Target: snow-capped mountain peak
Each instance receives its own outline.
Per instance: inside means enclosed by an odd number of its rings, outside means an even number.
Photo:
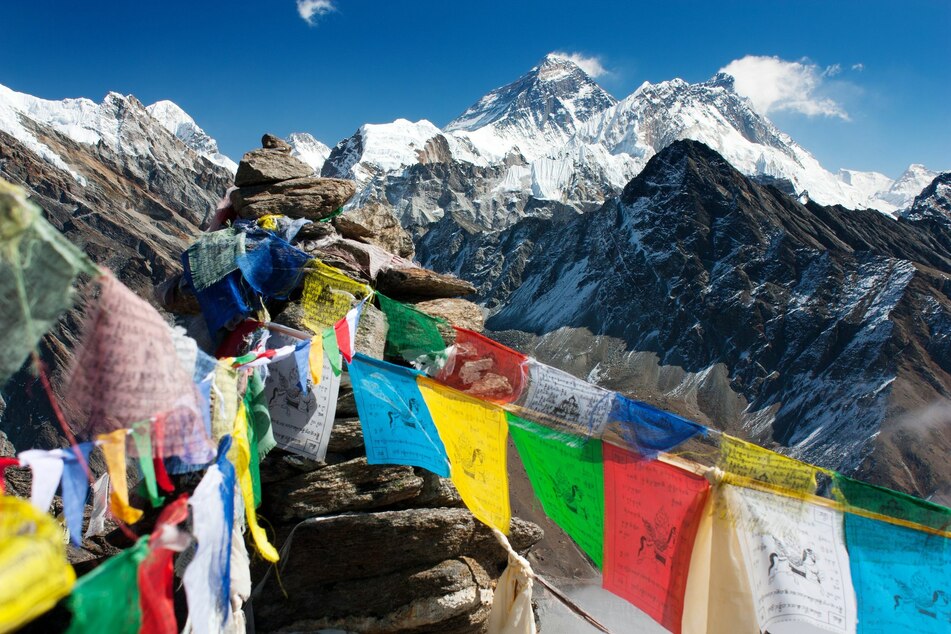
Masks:
[[[324,163],[329,155],[331,151],[329,147],[308,133],[292,133],[285,139],[292,147],[291,154],[300,159],[312,167],[316,173],[320,173]]]
[[[514,82],[489,92],[446,127],[447,132],[470,140],[483,156],[492,159],[500,159],[516,148],[529,160],[545,156],[551,149],[565,144],[587,120],[616,103],[616,99],[601,88],[583,69],[569,58],[555,54],[548,54],[540,63]]]
[[[147,112],[154,118],[167,130],[200,155],[232,172],[236,172],[237,164],[231,159],[218,151],[217,142],[200,128],[191,116],[175,103],[168,100],[163,100],[146,107]]]

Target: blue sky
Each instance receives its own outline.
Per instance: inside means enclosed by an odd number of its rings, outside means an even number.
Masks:
[[[504,1],[264,0],[131,2],[109,1],[80,3],[44,0],[11,0],[4,3],[4,51],[0,59],[0,84],[45,98],[86,97],[99,101],[109,90],[133,94],[146,103],[169,98],[185,108],[233,159],[258,145],[261,133],[309,132],[331,146],[364,123],[426,118],[442,126],[491,89],[516,79],[549,51],[577,53],[606,70],[597,80],[619,99],[645,81],[657,82],[679,76],[690,82],[705,80],[727,65],[751,77],[770,76],[770,82],[751,83],[754,100],[778,126],[815,154],[827,169],[850,168],[881,171],[895,177],[911,162],[951,169],[951,2],[944,0],[863,1],[651,2]]]

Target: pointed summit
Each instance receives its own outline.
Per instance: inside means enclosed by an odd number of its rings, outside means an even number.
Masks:
[[[447,126],[446,131],[468,137],[479,150],[489,156],[501,157],[516,148],[529,160],[542,156],[552,149],[566,143],[582,124],[595,115],[615,104],[617,100],[601,88],[577,63],[562,55],[550,53],[540,63],[514,82],[488,93]]]

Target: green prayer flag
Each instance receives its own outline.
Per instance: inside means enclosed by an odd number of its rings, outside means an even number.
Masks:
[[[452,330],[445,320],[433,317],[410,306],[386,297],[377,291],[380,307],[387,317],[388,328],[386,337],[385,352],[386,356],[401,358],[409,362],[415,361],[422,357],[436,359],[445,354],[446,344],[439,330],[440,326]]]
[[[79,274],[98,275],[98,269],[85,255],[43,218],[40,208],[28,200],[23,189],[0,179],[0,317],[4,326],[4,336],[0,346],[0,386],[20,368],[27,357],[36,347],[40,339],[73,303],[74,295],[72,285]]]
[[[563,431],[555,431],[507,413],[510,432],[536,495],[541,502],[547,516],[562,528],[600,568],[603,560],[604,482],[601,441],[596,439],[579,439],[573,443],[566,443]]]
[[[951,509],[899,492],[855,480],[837,473],[834,476],[834,493],[837,499],[848,507],[855,507],[883,515],[907,521],[938,530],[945,531],[951,530]]]
[[[342,356],[339,349],[334,328],[328,328],[322,333],[323,349],[333,372],[335,376],[340,376],[342,369]]]
[[[265,386],[258,372],[254,370],[249,377],[245,400],[248,418],[253,427],[254,436],[257,440],[256,446],[258,457],[262,460],[277,444],[273,434],[271,419],[266,398],[264,394]]]
[[[250,451],[249,471],[251,479],[254,507],[257,508],[261,505],[262,497],[260,470],[260,458],[259,453],[256,448],[258,443],[255,426],[249,406],[250,398],[250,383],[244,397],[244,402],[246,414],[247,433]]]
[[[107,632],[111,634],[137,634],[141,624],[141,615],[137,574],[139,566],[148,553],[148,536],[142,536],[134,546],[107,560],[93,571],[79,579],[67,601],[73,616],[67,634],[78,634]]]
[[[159,508],[164,502],[164,497],[159,495],[153,461],[150,427],[148,422],[138,422],[133,425],[132,437],[138,454],[140,466],[148,495],[153,508]]]

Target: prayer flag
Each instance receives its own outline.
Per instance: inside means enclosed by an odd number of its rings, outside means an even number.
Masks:
[[[63,472],[63,457],[61,449],[49,450],[30,449],[19,453],[18,456],[22,465],[30,467],[32,472],[31,493],[31,502],[42,514],[48,511],[61,480]]]
[[[185,253],[188,263],[193,285],[196,290],[204,290],[230,273],[238,270],[238,258],[244,254],[246,249],[246,234],[232,227],[228,227],[217,231],[203,233],[196,242],[189,246]]]
[[[126,455],[126,444],[127,432],[122,428],[106,434],[102,434],[97,437],[102,449],[108,472],[112,482],[112,491],[110,498],[112,514],[121,521],[127,524],[133,524],[141,518],[143,512],[130,506],[128,495],[128,489]]]
[[[475,397],[499,403],[506,403],[514,401],[521,395],[527,380],[525,363],[528,357],[480,334],[464,328],[454,327],[455,339],[446,364],[439,372],[436,378],[442,383]]]
[[[369,296],[372,292],[369,286],[351,278],[341,271],[316,260],[311,260],[307,265],[304,274],[302,295],[300,304],[304,314],[304,324],[314,332],[322,332],[328,328],[332,328],[337,321],[344,317],[351,308],[354,301]]]
[[[78,580],[67,603],[73,615],[67,634],[99,634],[105,632],[112,634],[137,634],[141,624],[140,594],[137,578],[139,566],[148,553],[148,536],[143,536],[131,547],[108,559],[99,566]]]
[[[349,311],[346,315],[334,325],[334,329],[338,347],[345,360],[350,363],[355,352],[356,332],[361,313],[365,302],[365,300]]]
[[[164,502],[164,498],[158,494],[157,484],[152,457],[151,433],[148,422],[140,422],[134,424],[132,428],[132,437],[138,452],[140,468],[149,498],[153,508],[159,508]]]
[[[82,542],[83,513],[89,486],[89,482],[87,474],[89,454],[92,448],[92,443],[85,442],[63,451],[63,465],[62,488],[63,510],[70,536],[71,543],[76,546],[81,546]],[[79,460],[76,454],[76,448],[82,456],[83,462]]]
[[[451,478],[466,506],[482,522],[507,534],[511,517],[506,459],[507,443],[507,424],[504,411],[497,406],[472,398],[419,375],[418,385],[448,455],[451,467]]]
[[[902,493],[858,481],[836,473],[834,477],[834,492],[838,500],[850,507],[861,509],[920,525],[940,531],[951,531],[951,509]]]
[[[419,372],[382,361],[357,353],[349,366],[349,372],[366,447],[368,464],[400,464],[424,468],[443,477],[450,477],[449,459],[416,381]]]
[[[312,375],[310,366],[311,346],[311,341],[307,340],[296,345],[294,353],[295,362],[297,366],[298,384],[301,390],[302,394],[306,395],[308,390],[308,380]]]
[[[508,413],[509,430],[536,495],[541,502],[546,515],[562,528],[595,563],[600,568],[603,562],[604,501],[604,478],[601,440],[590,439],[585,443],[562,443],[562,435]]]
[[[13,631],[50,609],[63,597],[69,594],[75,580],[74,569],[67,563],[65,546],[62,540],[62,531],[53,519],[26,501],[10,496],[0,496],[0,631]]]
[[[173,601],[173,553],[183,551],[190,541],[188,534],[178,530],[177,526],[188,518],[188,495],[183,495],[163,509],[149,539],[149,552],[138,569],[138,581],[140,592],[140,605],[142,616],[142,625],[138,634],[177,634],[178,630]]]
[[[99,535],[105,532],[105,520],[108,508],[109,501],[110,479],[108,473],[103,473],[93,485],[93,507],[90,516],[90,520],[83,538],[85,538]]]
[[[604,443],[605,532],[603,579],[604,588],[629,601],[667,629],[677,634],[681,631],[686,582],[695,538],[709,490],[706,479],[662,462],[644,460],[629,451]]]
[[[921,634],[947,634],[951,629],[951,539],[852,514],[845,513],[845,531],[852,577],[858,601],[858,634],[890,634],[894,632],[915,632]]]
[[[819,470],[815,467],[728,435],[723,435],[720,442],[721,451],[718,467],[727,473],[755,480],[779,490],[796,493],[803,496],[815,493],[817,484],[816,479]]]
[[[378,292],[374,295],[378,299],[381,310],[386,314],[388,326],[386,338],[385,353],[388,357],[401,358],[408,362],[417,362],[422,358],[432,361],[445,357],[446,344],[440,332],[440,328],[449,329],[449,324],[445,320],[431,316],[413,307],[391,299]]]
[[[323,342],[323,337],[313,336],[310,341],[309,363],[310,375],[313,387],[319,385],[321,380],[322,370],[324,365]]]
[[[676,415],[659,409],[644,403],[630,399],[619,394],[615,394],[611,410],[609,428],[615,429],[620,437],[642,456],[653,460],[661,452],[667,452],[696,435],[705,433],[705,427]]]
[[[311,260],[311,256],[296,248],[278,236],[265,234],[260,229],[256,232],[267,236],[259,239],[252,238],[248,240],[245,253],[237,257],[237,264],[247,284],[258,293],[268,298],[286,299],[290,293],[297,288],[304,272],[304,266]]]
[[[229,455],[235,467],[237,482],[239,484],[245,507],[247,526],[257,550],[266,561],[275,562],[279,559],[277,551],[268,541],[265,531],[258,523],[255,507],[254,488],[250,468],[252,451],[249,441],[249,425],[244,404],[243,401],[239,406],[234,426],[233,445]]]
[[[340,376],[342,369],[342,357],[337,343],[336,334],[333,328],[327,328],[322,335],[322,348],[335,376]]]

